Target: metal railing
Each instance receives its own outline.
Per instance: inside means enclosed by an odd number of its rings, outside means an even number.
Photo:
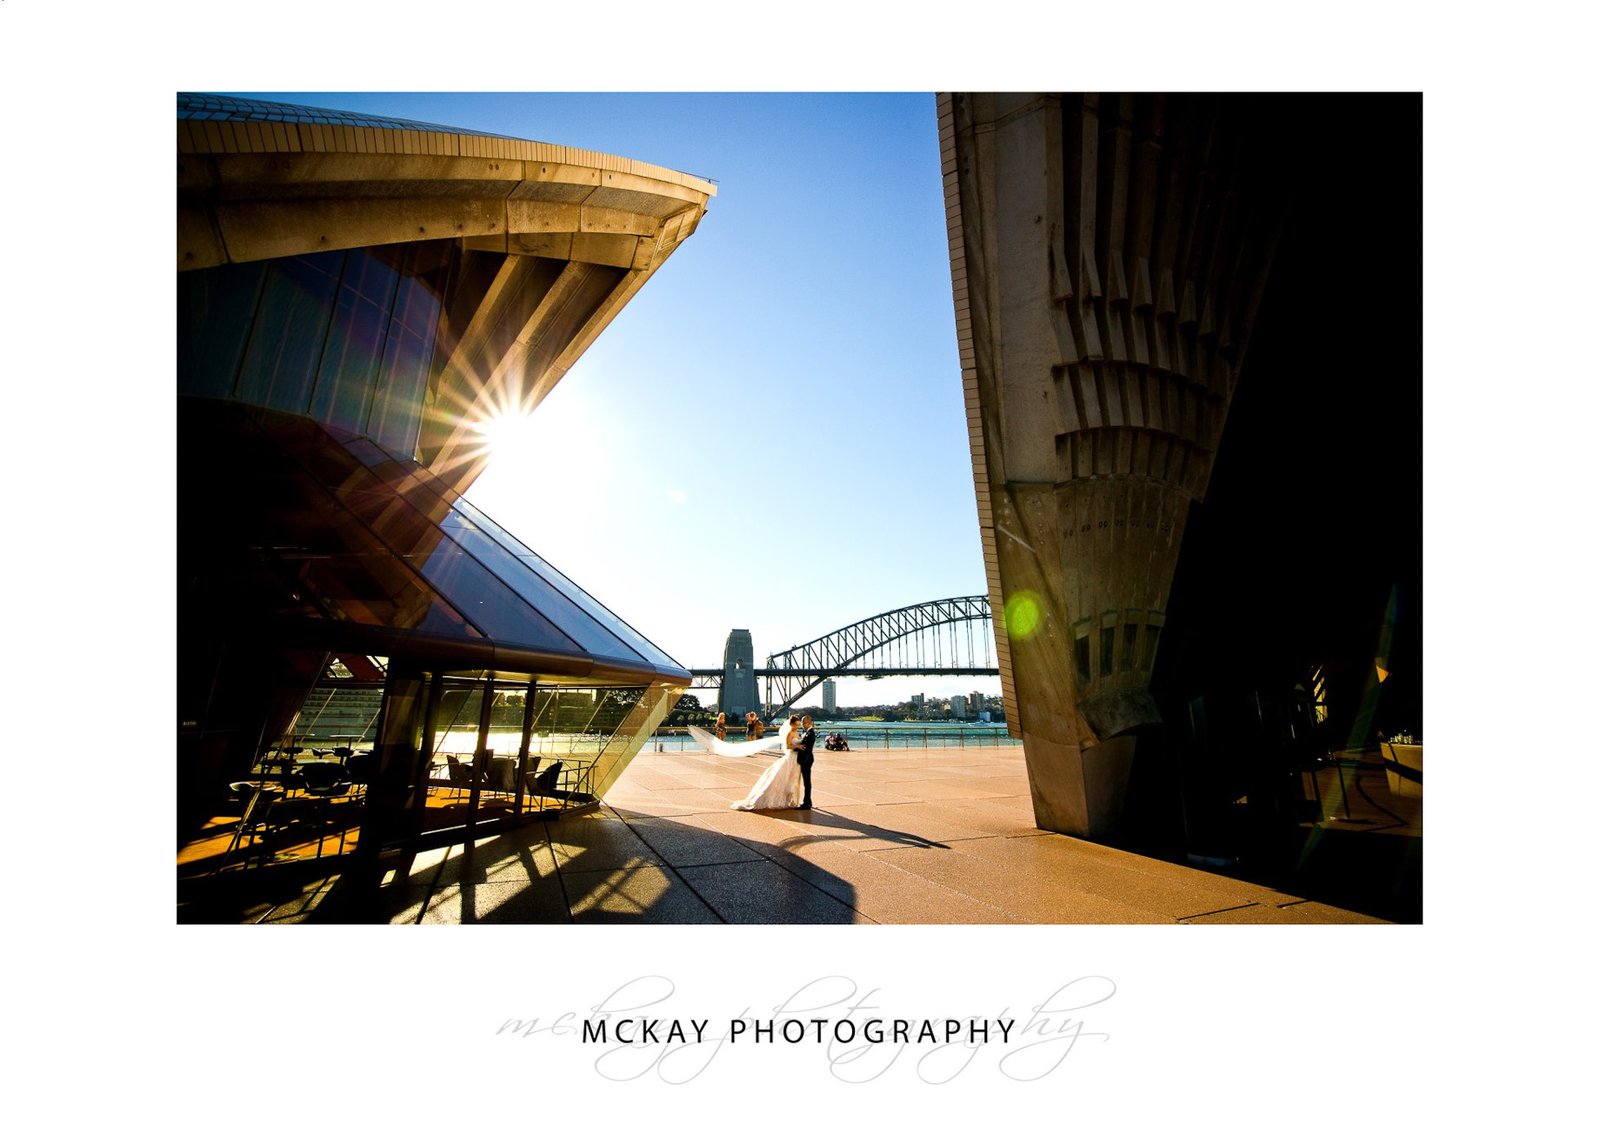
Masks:
[[[826,752],[825,745],[827,734],[834,732],[842,733],[850,749],[973,748],[997,748],[1001,746],[1020,746],[1023,742],[1002,729],[987,730],[964,726],[939,727],[934,726],[895,730],[889,725],[866,724],[857,724],[846,730],[819,730],[816,752]],[[647,752],[683,752],[699,750],[700,746],[685,733],[667,731],[653,736],[645,748]],[[743,740],[742,731],[736,735],[730,732],[730,740]]]

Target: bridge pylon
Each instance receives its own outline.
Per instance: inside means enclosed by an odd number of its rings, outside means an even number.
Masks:
[[[915,604],[873,616],[768,657],[764,668],[753,667],[750,630],[738,628],[729,633],[722,668],[693,668],[694,688],[717,688],[719,710],[738,717],[753,709],[769,721],[787,714],[801,698],[824,681],[841,677],[932,676],[996,676],[999,672],[988,596],[968,595]],[[757,693],[757,679],[764,683],[764,701]]]

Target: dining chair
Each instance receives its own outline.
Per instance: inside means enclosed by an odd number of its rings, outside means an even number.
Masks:
[[[470,788],[471,780],[471,768],[470,763],[462,763],[456,755],[446,755],[446,764],[449,784],[456,790],[458,801],[462,792]]]
[[[370,751],[356,754],[351,758],[346,767],[351,784],[350,795],[355,798],[362,798],[375,773],[376,763],[374,755]]]
[[[562,759],[556,759],[544,770],[536,775],[530,772],[525,779],[526,789],[539,800],[542,809],[545,797],[563,799],[557,784],[563,767]],[[538,762],[543,759],[538,757],[530,757],[529,771],[536,768]]]
[[[490,756],[486,761],[484,767],[485,780],[483,787],[497,793],[511,794],[515,793],[515,760],[509,756]]]
[[[310,762],[300,766],[298,772],[304,783],[305,792],[309,795],[319,797],[341,796],[349,791],[352,785],[351,777],[346,765],[332,762]]]
[[[258,783],[243,781],[230,783],[229,788],[240,808],[240,818],[222,860],[213,869],[213,873],[220,869],[228,856],[241,847],[246,837],[254,841],[264,838],[272,829],[270,809],[283,796],[279,791],[266,789]],[[247,854],[243,867],[248,867],[249,859]]]
[[[274,803],[267,813],[267,835],[273,837],[292,831],[304,831],[316,836],[316,858],[321,857],[331,829],[336,826],[339,831],[339,852],[344,853],[348,823],[344,810],[346,806],[336,800],[336,795],[309,795],[301,797],[283,799]]]

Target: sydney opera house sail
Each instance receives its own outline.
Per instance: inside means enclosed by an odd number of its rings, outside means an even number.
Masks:
[[[956,318],[982,537],[1006,701],[1024,738],[1039,825],[1087,837],[1115,830],[1127,785],[1134,731],[1160,720],[1148,690],[1167,617],[1169,595],[1191,504],[1203,499],[1285,216],[1289,169],[1274,120],[1293,114],[1269,99],[1189,96],[1009,94],[941,95],[939,117]]]
[[[235,785],[317,757],[346,765],[362,799],[359,842],[367,848],[416,845],[430,830],[499,828],[555,794],[585,805],[601,795],[691,682],[690,672],[571,580],[463,497],[489,460],[482,426],[496,417],[528,415],[700,221],[716,188],[704,180],[630,159],[449,127],[221,95],[178,96],[177,186],[179,831],[206,820]],[[551,489],[578,473],[551,472]]]

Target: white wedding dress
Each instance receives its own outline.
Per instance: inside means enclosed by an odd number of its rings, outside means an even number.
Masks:
[[[782,739],[778,737],[763,737],[755,740],[735,741],[721,740],[700,727],[688,726],[686,731],[702,748],[719,756],[741,758],[748,758],[757,754],[770,754],[776,757],[783,753]]]
[[[731,808],[741,810],[755,810],[797,808],[803,803],[803,781],[795,750],[788,749],[762,773],[745,799],[731,804]]]

